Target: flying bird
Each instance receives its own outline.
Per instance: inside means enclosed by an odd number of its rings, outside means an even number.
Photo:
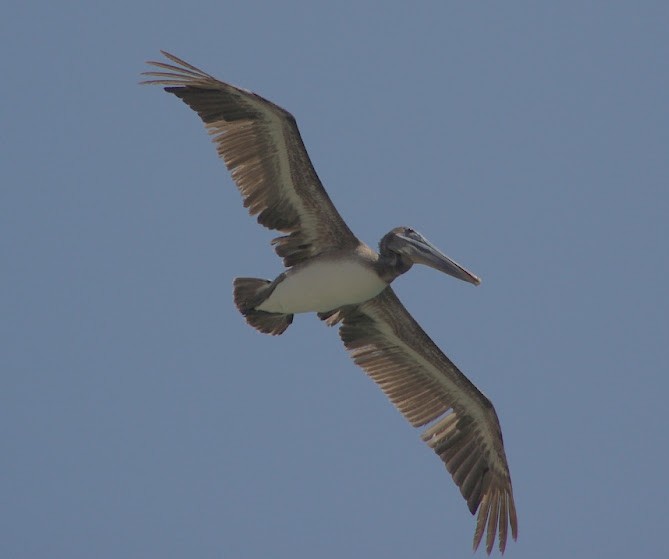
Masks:
[[[166,91],[177,96],[200,116],[241,194],[245,206],[261,225],[282,233],[271,242],[286,269],[273,280],[244,277],[234,279],[234,302],[247,322],[260,332],[279,336],[291,325],[295,313],[316,312],[329,326],[340,325],[339,334],[351,357],[377,384],[413,427],[427,427],[421,437],[444,462],[473,515],[478,512],[473,543],[475,551],[486,533],[486,551],[491,553],[497,533],[500,552],[505,550],[510,525],[512,538],[517,539],[517,517],[499,420],[491,401],[481,393],[433,342],[401,303],[389,284],[416,264],[425,265],[478,286],[480,279],[445,255],[422,235],[410,227],[396,227],[381,238],[378,253],[357,238],[338,213],[314,170],[294,117],[284,109],[257,94],[219,80],[167,52],[160,51],[170,62],[149,61],[154,70],[142,73],[150,78],[142,83],[162,85]]]

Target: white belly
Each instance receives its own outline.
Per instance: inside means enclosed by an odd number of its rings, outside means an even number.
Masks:
[[[361,303],[378,295],[386,286],[374,271],[356,261],[329,260],[317,260],[304,266],[289,271],[286,278],[277,286],[269,298],[256,308],[262,311],[288,314],[308,312],[325,312],[349,304]]]

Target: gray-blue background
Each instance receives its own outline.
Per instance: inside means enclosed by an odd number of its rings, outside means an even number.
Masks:
[[[265,95],[295,113],[315,166],[342,215],[361,238],[372,245],[392,226],[410,224],[485,281],[479,289],[421,267],[396,282],[396,291],[427,332],[494,402],[502,423],[519,516],[519,541],[508,545],[508,558],[666,557],[669,450],[667,430],[669,175],[669,9],[666,2],[425,2],[408,9],[405,2],[11,2],[3,8],[1,30],[0,233],[0,556],[10,558],[216,558],[469,557],[474,521],[442,464],[376,388],[348,359],[336,334],[312,316],[300,316],[280,339],[260,335],[245,324],[231,301],[231,279],[237,275],[273,277],[281,270],[266,232],[248,217],[198,118],[182,104],[158,89],[137,86],[145,62],[164,48],[215,75]]]

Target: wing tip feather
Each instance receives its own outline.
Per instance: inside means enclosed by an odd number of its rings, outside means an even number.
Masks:
[[[508,538],[509,527],[510,525],[512,539],[516,542],[518,533],[518,525],[514,501],[510,488],[498,487],[485,494],[480,504],[473,541],[473,551],[477,550],[483,540],[484,533],[486,554],[491,555],[495,540],[497,537],[499,553],[504,554]]]

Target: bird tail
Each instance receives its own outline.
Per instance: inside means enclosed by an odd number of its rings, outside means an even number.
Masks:
[[[258,310],[254,308],[261,304],[268,295],[267,290],[272,282],[268,280],[253,278],[235,278],[233,284],[234,302],[240,312],[245,318],[248,324],[260,332],[273,335],[279,335],[283,333],[293,321],[293,314],[272,313]]]

